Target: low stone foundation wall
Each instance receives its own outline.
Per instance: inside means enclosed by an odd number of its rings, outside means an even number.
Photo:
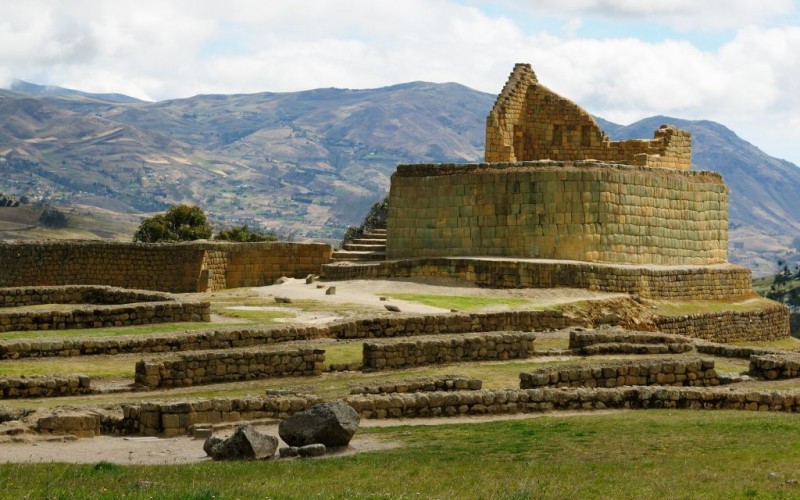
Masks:
[[[722,409],[739,410],[800,412],[800,391],[784,391],[722,388],[716,387],[627,386],[620,388],[554,388],[465,391],[379,395],[350,395],[345,400],[357,410],[362,418],[402,418],[500,414],[533,413],[557,410],[587,410],[617,408],[632,409],[658,408],[681,409]]]
[[[138,361],[135,368],[135,383],[140,386],[150,388],[177,387],[285,376],[308,376],[321,374],[324,366],[325,350],[313,349],[299,349],[279,351],[257,351],[251,350],[193,353],[181,355],[175,359],[169,359],[156,362]]]
[[[20,377],[0,377],[0,398],[5,399],[72,396],[91,393],[90,378],[82,375],[67,375],[63,376],[42,376]]]
[[[365,385],[351,386],[350,390],[350,394],[378,394],[401,393],[426,392],[468,390],[480,390],[482,387],[482,381],[478,379],[461,376],[450,375],[440,377],[407,379],[399,381],[379,382]]]
[[[794,353],[783,353],[781,354],[776,354],[754,355],[750,357],[749,371],[749,375],[769,380],[786,379],[800,377],[800,354]]]
[[[800,313],[790,313],[790,329],[791,335],[796,337],[800,337]]]
[[[298,412],[304,411],[321,402],[321,398],[315,395],[287,395],[258,397],[202,399],[170,403],[158,402],[123,405],[123,419],[109,422],[104,431],[108,433],[123,434],[139,434],[147,436],[163,435],[164,437],[186,434],[197,424],[216,424],[226,422],[248,421],[260,419],[281,419]]]
[[[582,328],[576,328],[570,331],[569,348],[576,349],[599,344],[618,343],[643,344],[692,344],[689,338],[682,336],[665,334],[656,332],[645,332],[616,329],[587,330]]]
[[[608,331],[586,331],[582,329],[576,329],[570,332],[570,348],[573,354],[582,355],[633,354],[674,354],[691,352],[694,348],[690,339],[686,337],[658,333],[627,331],[615,329]]]
[[[685,300],[714,300],[741,297],[752,293],[751,271],[743,267],[727,264],[703,266],[653,267],[646,266],[601,264],[573,261],[520,259],[452,257],[438,257],[378,262],[374,264],[344,265],[330,264],[322,266],[322,277],[332,280],[369,279],[400,277],[447,277],[470,281],[487,288],[555,288],[560,287],[581,288],[595,291],[637,294],[643,298]]]
[[[694,344],[697,352],[721,357],[749,359],[752,355],[781,354],[782,351],[761,348],[721,344],[699,341]]]
[[[92,411],[81,411],[78,410],[70,412],[59,412],[39,418],[36,424],[36,430],[41,433],[57,435],[69,435],[79,437],[89,438],[99,436],[103,430],[104,417],[100,413]]]
[[[789,336],[789,310],[784,304],[775,303],[755,311],[727,311],[715,313],[706,313],[674,317],[662,316],[654,318],[653,322],[660,331],[670,334],[687,336],[717,342],[727,343],[741,341],[764,341],[785,338]]]
[[[398,315],[344,320],[324,326],[282,326],[259,328],[231,328],[195,331],[173,334],[104,338],[52,339],[31,339],[0,341],[0,359],[14,359],[30,357],[68,356],[132,353],[174,352],[196,350],[223,349],[263,345],[286,341],[325,338],[356,339],[361,338],[385,338],[437,334],[451,334],[467,332],[564,329],[574,321],[559,311],[516,311],[489,313],[430,315]]]
[[[499,332],[495,333],[461,335],[457,337],[439,338],[430,338],[412,341],[397,342],[381,341],[364,343],[362,369],[366,371],[397,369],[413,366],[472,361],[501,360],[527,358],[533,354],[535,334],[526,332]]]
[[[610,362],[596,365],[575,365],[544,367],[525,373],[520,373],[520,389],[528,389],[543,387],[604,387],[609,388],[630,385],[712,386],[720,383],[714,368],[714,360],[709,358],[679,358],[670,360],[660,359]]]

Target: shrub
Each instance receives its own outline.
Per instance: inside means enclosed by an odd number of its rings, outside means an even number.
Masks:
[[[39,218],[39,223],[46,227],[53,228],[64,228],[68,227],[69,223],[66,215],[55,208],[45,208]]]
[[[244,225],[242,226],[234,227],[226,230],[222,230],[216,235],[214,239],[219,240],[237,242],[255,242],[274,241],[276,238],[272,236],[259,233],[249,229],[248,225]]]
[[[136,232],[133,239],[139,242],[155,242],[188,241],[211,238],[212,232],[208,224],[206,216],[200,207],[182,204],[171,206],[166,212],[143,220]]]

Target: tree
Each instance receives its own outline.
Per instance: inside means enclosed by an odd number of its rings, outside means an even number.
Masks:
[[[351,241],[359,238],[366,232],[372,229],[380,228],[385,229],[388,212],[388,196],[373,205],[368,212],[360,226],[351,226],[346,231],[343,239],[343,243],[347,243]]]
[[[51,228],[64,228],[68,227],[69,223],[66,215],[55,208],[45,208],[39,218],[39,221],[43,226]]]
[[[134,241],[143,242],[156,242],[189,241],[210,238],[212,233],[205,214],[200,207],[183,204],[170,206],[166,212],[143,220],[139,227],[134,235]]]
[[[276,238],[272,236],[266,235],[250,230],[247,224],[235,227],[225,230],[221,230],[215,237],[216,240],[230,241],[235,242],[255,242],[274,241]]]

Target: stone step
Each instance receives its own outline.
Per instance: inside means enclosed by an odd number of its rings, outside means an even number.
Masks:
[[[385,244],[361,244],[347,243],[342,246],[343,250],[350,251],[372,251],[385,252],[386,246]]]
[[[332,259],[334,261],[366,261],[385,260],[385,252],[380,251],[357,251],[339,250],[333,252]]]
[[[373,230],[366,231],[363,235],[363,237],[378,237],[385,238],[386,236],[386,230],[384,229],[371,229]]]
[[[358,238],[350,241],[350,243],[361,244],[385,244],[387,240],[384,238]]]

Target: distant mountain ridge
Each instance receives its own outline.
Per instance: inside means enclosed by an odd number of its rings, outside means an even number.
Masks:
[[[300,237],[338,240],[346,226],[359,222],[369,205],[385,194],[392,173],[398,163],[449,162],[475,162],[483,159],[485,118],[496,97],[455,83],[410,82],[377,89],[321,89],[299,92],[199,96],[159,102],[146,102],[118,94],[97,94],[19,82],[0,92],[0,192],[70,204],[96,205],[112,211],[141,212],[157,211],[176,201],[201,204],[215,220],[271,228]],[[671,123],[693,133],[693,168],[720,171],[730,187],[731,258],[757,269],[773,266],[777,258],[795,253],[794,240],[800,233],[800,169],[791,163],[771,157],[718,123],[656,116],[625,126],[597,119],[612,139],[649,138],[662,123]]]

